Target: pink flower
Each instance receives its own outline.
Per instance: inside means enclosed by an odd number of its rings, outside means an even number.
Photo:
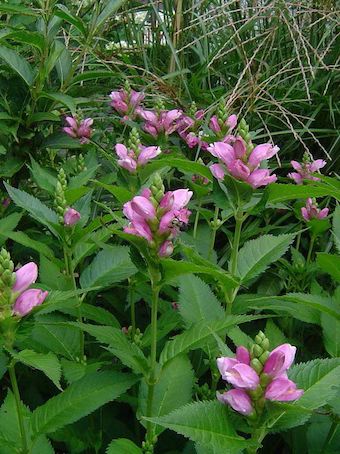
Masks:
[[[168,257],[172,255],[174,248],[172,241],[166,240],[161,246],[159,250],[159,256],[162,257]]]
[[[151,198],[152,192],[148,189],[144,189],[141,196],[136,196],[130,201],[124,204],[123,211],[124,215],[130,220],[129,225],[124,228],[124,232],[145,238],[150,243],[150,247],[156,249],[158,255],[162,257],[169,257],[173,252],[174,247],[172,241],[178,234],[182,225],[186,225],[189,221],[190,212],[186,207],[192,197],[193,193],[187,189],[180,189],[173,191],[167,191],[158,203]]]
[[[66,226],[70,226],[74,225],[79,221],[81,217],[80,213],[76,210],[70,207],[68,207],[64,215],[64,225]]]
[[[93,123],[93,118],[87,118],[83,120],[79,123],[79,121],[74,117],[69,117],[69,116],[65,119],[69,126],[63,128],[63,131],[68,135],[73,138],[79,138],[81,144],[85,144],[89,142],[89,138],[91,137],[92,133],[92,129],[91,127]]]
[[[312,174],[318,171],[326,165],[326,161],[320,159],[310,162],[306,162],[300,163],[296,161],[292,160],[291,163],[292,166],[296,172],[288,173],[288,177],[294,180],[298,184],[302,184],[304,179],[315,181],[319,181],[321,179],[312,175]]]
[[[267,387],[265,393],[265,398],[272,401],[290,401],[299,399],[303,395],[304,391],[301,389],[297,389],[296,384],[292,381],[285,377],[278,377],[271,382]]]
[[[156,137],[160,134],[170,135],[178,129],[179,125],[177,120],[181,117],[182,113],[179,109],[175,109],[168,111],[162,111],[158,113],[151,111],[142,110],[139,114],[145,121],[143,127],[144,131]]]
[[[267,185],[277,180],[276,174],[270,174],[269,169],[259,168],[263,161],[275,155],[279,150],[278,146],[273,146],[269,144],[264,144],[256,146],[248,157],[247,154],[247,149],[244,141],[241,137],[237,137],[232,140],[221,142],[216,142],[209,146],[208,150],[211,154],[219,159],[223,165],[217,164],[210,166],[210,170],[216,178],[222,180],[226,172],[223,166],[224,165],[231,176],[239,180],[247,182],[254,188]]]
[[[259,377],[255,370],[251,367],[246,364],[237,362],[236,364],[231,367],[226,369],[222,378],[237,388],[245,389],[250,390],[255,390],[260,382]]]
[[[219,121],[216,115],[212,116],[210,120],[209,126],[212,131],[218,134],[222,132],[222,128],[223,129],[225,133],[230,133],[237,125],[238,116],[234,114],[230,115],[224,123]]]
[[[39,289],[30,289],[23,292],[16,300],[13,308],[13,312],[17,315],[22,317],[26,315],[35,307],[43,303],[49,293],[47,291],[43,291]]]
[[[120,90],[111,92],[110,96],[111,100],[111,105],[120,115],[128,114],[126,119],[133,119],[139,111],[139,107],[145,96],[143,93],[134,91],[135,90],[130,90],[130,94],[127,90],[122,89]]]
[[[248,350],[244,347],[242,346],[238,346],[236,350],[236,357],[237,361],[238,361],[245,364],[250,365],[250,354]]]
[[[315,201],[314,203],[312,198],[308,198],[306,202],[306,206],[301,208],[301,213],[303,217],[306,221],[310,221],[312,219],[321,219],[326,218],[329,212],[329,208],[325,208],[321,210],[320,210],[317,205]]]
[[[30,285],[36,282],[38,275],[38,269],[37,265],[33,262],[29,262],[20,268],[15,272],[16,276],[16,279],[12,289],[14,293],[15,292],[21,293],[27,289]]]
[[[220,180],[223,180],[226,173],[223,166],[220,164],[214,164],[209,167],[209,168],[211,172],[214,177]]]
[[[140,146],[140,150],[137,156],[133,150],[128,150],[126,146],[122,144],[118,143],[115,147],[116,153],[120,159],[117,162],[120,167],[124,168],[130,172],[130,173],[134,173],[137,169],[139,167],[146,165],[149,161],[153,159],[161,153],[160,148],[156,146],[152,146],[148,147]]]
[[[277,378],[285,372],[290,368],[294,360],[296,351],[296,347],[295,347],[287,343],[279,346],[274,349],[270,354],[264,366],[263,372],[269,375],[273,378]]]
[[[236,411],[244,415],[249,415],[254,412],[251,399],[245,391],[241,389],[232,389],[232,390],[225,392],[222,394],[218,393],[216,394],[217,398],[221,403],[226,404],[232,407]]]

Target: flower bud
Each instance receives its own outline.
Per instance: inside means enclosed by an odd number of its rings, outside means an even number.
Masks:
[[[31,285],[36,282],[38,275],[38,267],[34,262],[30,262],[18,269],[15,273],[16,278],[15,283],[12,288],[13,292],[17,292],[21,293],[27,289]]]
[[[64,215],[64,225],[66,226],[70,226],[74,225],[79,221],[81,217],[80,213],[76,210],[72,208],[69,207],[66,211]]]
[[[48,291],[43,291],[40,289],[29,289],[22,293],[16,300],[13,308],[13,312],[17,315],[22,317],[28,314],[32,309],[38,305],[42,304],[48,295]]]
[[[256,358],[252,359],[250,364],[253,369],[259,374],[262,372],[263,368],[263,366],[260,361]]]

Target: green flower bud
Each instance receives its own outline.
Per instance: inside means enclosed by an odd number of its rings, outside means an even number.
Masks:
[[[251,360],[251,367],[259,374],[261,373],[263,369],[263,365],[261,363],[257,358],[255,358]]]
[[[269,351],[264,351],[264,353],[262,353],[262,355],[258,358],[261,363],[262,364],[264,365],[269,356]]]

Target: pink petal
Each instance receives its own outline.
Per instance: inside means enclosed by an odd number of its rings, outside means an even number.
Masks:
[[[220,180],[223,180],[226,173],[222,165],[220,164],[214,164],[209,167],[209,168],[214,177]]]
[[[144,165],[150,160],[154,158],[160,154],[161,152],[160,148],[156,146],[151,146],[149,147],[144,147],[140,153],[138,157],[138,164],[140,165]]]

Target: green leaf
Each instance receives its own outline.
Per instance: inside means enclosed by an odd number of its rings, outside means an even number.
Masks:
[[[94,30],[98,30],[98,28],[102,26],[108,19],[111,15],[115,13],[126,1],[127,0],[110,0],[103,4],[104,5],[105,5],[98,17],[96,19],[94,26]]]
[[[75,16],[70,12],[66,6],[61,4],[57,4],[56,6],[57,10],[55,11],[55,15],[59,17],[73,25],[81,32],[84,37],[86,36],[86,28],[83,21],[82,20],[79,16]]]
[[[15,40],[15,41],[25,43],[35,47],[42,53],[45,47],[45,41],[44,37],[41,33],[24,30],[17,30],[8,34],[6,37],[7,38]]]
[[[6,451],[6,453],[16,452],[13,448],[18,448],[21,450],[22,446],[21,441],[21,436],[18,418],[17,413],[16,401],[12,391],[8,389],[6,397],[0,409],[0,448],[6,446],[5,442],[8,443],[8,446],[12,447],[12,451]],[[28,409],[20,401],[19,405],[20,405],[24,421],[25,429],[28,430],[30,413]],[[3,452],[0,450],[1,454]]]
[[[250,310],[262,310],[267,309],[272,310],[280,314],[283,313],[287,313],[298,319],[308,323],[320,324],[320,316],[322,312],[334,316],[338,321],[340,318],[340,311],[330,298],[314,295],[298,293],[290,293],[285,295],[272,297],[263,297],[255,295],[241,295],[236,298],[233,305],[233,313],[244,313]]]
[[[99,252],[88,267],[82,272],[80,279],[81,288],[95,287],[99,286],[104,287],[110,286],[114,283],[120,282],[126,279],[136,273],[136,268],[131,261],[129,254],[129,248],[125,246],[106,246],[106,248]]]
[[[340,205],[337,205],[334,211],[333,216],[333,235],[336,248],[338,253],[340,254]]]
[[[45,205],[38,199],[27,193],[18,189],[12,187],[6,183],[4,183],[5,186],[9,195],[15,204],[29,212],[32,217],[39,222],[47,226],[53,233],[57,234],[56,229],[50,224],[58,224],[58,217],[56,213]]]
[[[269,339],[270,345],[270,349],[272,350],[278,346],[285,343],[286,341],[285,335],[282,332],[278,327],[272,320],[268,320],[266,324],[265,333],[266,337]]]
[[[41,148],[62,149],[78,149],[82,147],[82,145],[78,139],[75,139],[70,137],[64,133],[62,132],[58,132],[52,134],[46,138],[44,142],[42,144]]]
[[[284,235],[275,236],[271,235],[264,235],[258,238],[246,242],[239,252],[237,263],[237,276],[241,277],[241,282],[244,283],[260,275],[269,265],[277,260],[287,251],[295,236],[293,235],[284,234]]]
[[[24,161],[17,158],[13,158],[9,157],[2,165],[0,171],[0,177],[3,177],[10,178],[19,171],[22,167],[24,163]]]
[[[131,192],[124,188],[119,186],[110,185],[103,183],[99,181],[95,181],[95,184],[105,189],[113,195],[120,203],[124,203],[132,199],[133,195]]]
[[[15,14],[33,16],[38,16],[39,14],[38,10],[34,10],[30,8],[29,9],[26,5],[22,5],[8,4],[4,3],[0,4],[0,11],[4,13],[11,14]]]
[[[112,354],[120,359],[122,363],[133,370],[137,373],[147,374],[148,370],[148,363],[142,351],[137,345],[130,342],[121,330],[110,326],[98,326],[80,323],[74,325],[81,327],[86,332],[93,336],[100,342],[108,345],[108,349]]]
[[[192,391],[195,379],[194,373],[190,362],[186,355],[182,355],[174,358],[163,367],[154,388],[153,401],[151,412],[152,417],[157,417],[165,415],[191,401]],[[140,388],[139,401],[139,407],[138,412],[142,415],[147,414],[148,385],[145,380],[142,380]],[[155,435],[159,435],[162,431],[161,427],[157,426]]]
[[[12,229],[13,231],[17,226],[19,222],[22,217],[22,213],[20,213],[14,212],[16,213],[11,213],[10,215],[0,219],[0,234],[2,238],[0,240],[0,244],[3,244],[8,237],[7,233],[12,233]]]
[[[178,277],[185,274],[190,274],[194,273],[201,274],[205,274],[209,275],[218,280],[224,285],[226,289],[234,288],[238,285],[238,281],[234,278],[227,272],[222,269],[210,264],[210,266],[198,265],[198,264],[186,261],[178,261],[171,259],[162,259],[161,263],[163,271],[163,277],[165,282],[169,282]]]
[[[32,173],[34,179],[41,189],[45,190],[52,195],[54,195],[56,188],[57,182],[57,178],[48,171],[42,167],[35,161],[33,157],[31,157],[31,166],[29,167]]]
[[[73,115],[76,113],[76,103],[73,97],[70,96],[63,93],[55,93],[41,92],[39,96],[39,98],[46,98],[51,100],[58,104],[62,105],[68,108]]]
[[[340,198],[340,190],[331,187],[331,186],[321,182],[316,183],[300,185],[292,184],[272,184],[268,186],[268,203],[277,203],[289,200],[300,199],[302,198],[305,199],[309,197],[325,197],[331,195],[339,200]]]
[[[69,189],[76,188],[77,188],[84,185],[95,175],[99,165],[95,166],[92,166],[92,167],[81,172],[75,176],[74,176],[70,179],[68,187]]]
[[[0,236],[11,239],[11,240],[28,248],[34,250],[51,259],[53,259],[55,256],[54,252],[45,244],[43,242],[34,240],[25,233],[19,231],[13,232],[9,231],[5,232],[0,231]]]
[[[107,448],[106,450],[106,454],[142,454],[142,449],[137,446],[131,440],[127,439],[120,438],[120,439],[113,440]]]
[[[340,282],[340,256],[324,253],[317,253],[317,263],[320,268],[325,272],[329,274],[338,282]]]
[[[84,73],[78,74],[72,79],[69,85],[70,86],[77,83],[90,80],[109,78],[114,78],[115,76],[114,72],[108,71],[85,71]]]
[[[174,339],[167,342],[160,356],[160,363],[164,364],[171,359],[181,354],[198,348],[205,347],[208,341],[214,340],[213,333],[217,334],[222,333],[228,328],[234,326],[261,318],[257,316],[247,316],[228,316],[227,318],[208,322],[204,321],[193,324],[191,327],[181,334],[176,336]]]
[[[189,325],[192,323],[198,322],[202,320],[216,320],[220,318],[222,319],[225,315],[221,305],[207,284],[197,277],[193,275],[187,276],[179,279],[179,311],[185,322]]]
[[[142,180],[145,180],[149,177],[155,172],[165,167],[173,167],[185,173],[196,174],[202,176],[206,178],[210,181],[213,179],[210,171],[205,165],[185,159],[181,158],[173,158],[169,156],[164,157],[166,158],[160,158],[147,165],[141,172],[141,176]]]
[[[32,429],[34,433],[51,433],[61,428],[78,420],[96,410],[96,409],[113,400],[130,388],[137,381],[134,376],[117,372],[111,372],[107,371],[90,374],[70,385],[67,389],[58,395],[51,398],[46,403],[34,410],[32,414]]]
[[[34,74],[32,69],[26,59],[22,57],[13,50],[3,46],[0,46],[0,58],[4,60],[25,82],[29,86],[33,85],[34,78]]]
[[[194,441],[210,448],[223,449],[225,453],[235,453],[253,445],[250,441],[238,436],[229,418],[226,407],[215,401],[208,401],[204,402],[198,402],[187,405],[169,414],[169,415],[156,418],[144,418],[187,437]]]
[[[40,370],[55,384],[57,388],[61,389],[60,383],[61,373],[61,367],[58,358],[54,354],[50,352],[46,354],[38,353],[32,350],[22,350],[20,353],[10,352],[14,359],[34,369]]]
[[[327,314],[323,313],[321,316],[321,324],[323,332],[323,336],[324,344],[326,351],[333,357],[340,357],[340,320],[337,319]]]

